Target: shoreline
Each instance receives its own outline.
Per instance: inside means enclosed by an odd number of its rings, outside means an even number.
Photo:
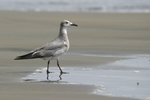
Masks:
[[[54,84],[81,85],[85,85],[94,86],[96,87],[93,92],[90,92],[90,94],[93,94],[105,96],[130,98],[139,99],[144,99],[148,97],[150,95],[146,95],[148,92],[147,88],[149,88],[146,83],[150,82],[149,78],[149,74],[148,74],[150,70],[149,66],[150,62],[148,61],[150,56],[150,55],[133,55],[127,57],[127,56],[123,59],[118,60],[101,65],[101,64],[96,67],[84,66],[68,66],[62,67],[63,71],[67,72],[69,74],[59,74],[59,69],[55,66],[50,67],[50,69],[52,73],[48,74],[47,75],[48,81],[46,78],[46,67],[44,68],[39,68],[37,69],[32,73],[22,78],[23,83],[24,82],[39,83],[50,83]],[[112,58],[108,55],[104,55],[108,57],[106,58]],[[140,89],[141,93],[139,95],[138,92]],[[88,78],[88,79],[85,78],[89,77]],[[100,57],[95,57],[98,58]],[[126,88],[125,90],[123,89]]]
[[[0,12],[30,12],[35,13],[33,12],[38,13],[43,13],[41,12],[48,13],[95,13],[99,14],[102,13],[104,14],[108,13],[113,14],[113,13],[120,14],[149,14],[150,12],[118,12],[120,11],[116,12],[118,11],[114,12],[103,12],[89,11],[39,11],[31,10],[27,11],[19,10],[0,10]]]

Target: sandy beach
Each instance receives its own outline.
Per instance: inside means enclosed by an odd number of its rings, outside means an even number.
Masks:
[[[96,69],[98,70],[97,66],[99,66],[103,69],[102,65],[122,59],[127,59],[122,56],[130,55],[144,54],[145,55],[150,54],[150,14],[148,13],[87,13],[51,12],[26,12],[4,11],[0,11],[0,99],[3,100],[41,100],[41,99],[46,100],[50,99],[55,100],[119,100],[134,100],[133,98],[113,97],[91,94],[96,88],[95,86],[87,85],[76,85],[43,83],[39,82],[21,82],[21,78],[26,76],[34,72],[37,68],[46,67],[46,61],[40,59],[30,60],[14,61],[13,59],[17,56],[28,52],[38,47],[40,47],[46,43],[54,39],[58,34],[60,21],[66,19],[71,21],[79,25],[79,27],[71,27],[68,29],[68,33],[70,41],[70,48],[68,53],[60,58],[60,65],[65,68],[75,66],[86,68],[86,67]],[[105,55],[114,55],[122,57],[107,57],[103,56],[99,57],[89,56],[82,56],[82,54]],[[56,65],[56,61],[52,61],[50,66],[55,67]],[[125,70],[120,68],[119,68],[119,70]]]

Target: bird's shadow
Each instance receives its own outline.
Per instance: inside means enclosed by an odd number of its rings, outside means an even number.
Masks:
[[[62,80],[62,75],[65,74],[70,74],[67,72],[60,72],[59,76],[59,80],[56,81],[58,81]],[[50,81],[49,76],[49,74],[53,73],[51,72],[52,73],[47,73],[47,78],[46,76],[47,81]]]

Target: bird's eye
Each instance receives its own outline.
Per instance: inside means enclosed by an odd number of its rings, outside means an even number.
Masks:
[[[68,22],[64,22],[67,24],[68,24]]]

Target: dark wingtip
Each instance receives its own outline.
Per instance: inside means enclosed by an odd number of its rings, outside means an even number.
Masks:
[[[19,60],[21,58],[19,56],[14,59],[15,60]]]

